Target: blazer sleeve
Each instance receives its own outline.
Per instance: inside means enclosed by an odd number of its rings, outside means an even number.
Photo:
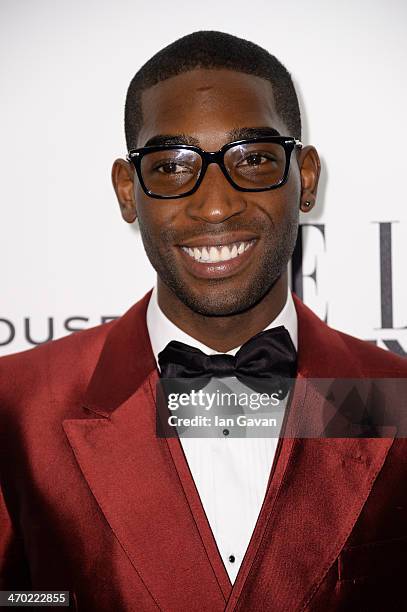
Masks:
[[[31,587],[28,564],[24,554],[23,542],[21,537],[18,537],[7,507],[2,485],[0,488],[0,590],[7,590],[22,589],[29,590]]]

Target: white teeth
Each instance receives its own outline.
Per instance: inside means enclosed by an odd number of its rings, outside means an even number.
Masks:
[[[223,260],[229,260],[231,257],[231,253],[228,246],[223,246],[221,249],[220,255],[220,259]]]
[[[249,241],[247,242],[243,242],[226,245],[213,246],[195,247],[182,247],[182,249],[192,257],[196,261],[203,263],[216,263],[222,261],[227,261],[236,258],[253,245],[254,241]]]
[[[218,250],[216,247],[212,246],[209,250],[209,262],[214,263],[218,262],[220,259],[220,255]]]

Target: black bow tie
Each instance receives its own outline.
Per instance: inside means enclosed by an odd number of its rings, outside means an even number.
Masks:
[[[258,333],[242,345],[235,355],[222,354],[208,355],[198,349],[177,341],[171,341],[158,355],[159,366],[161,371],[160,377],[166,379],[190,378],[195,379],[203,379],[231,377],[236,377],[242,382],[253,388],[260,390],[269,388],[270,380],[295,378],[297,368],[297,360],[296,351],[289,334],[284,326],[280,326]]]

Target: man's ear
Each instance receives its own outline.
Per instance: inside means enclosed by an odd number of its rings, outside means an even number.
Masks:
[[[134,176],[135,174],[133,166],[128,162],[123,159],[116,159],[113,164],[111,176],[113,185],[120,207],[122,216],[125,221],[129,223],[133,223],[137,217],[134,193]]]
[[[313,146],[304,146],[299,153],[298,161],[300,169],[301,179],[301,196],[300,207],[302,212],[309,212],[315,204],[319,177],[321,168],[320,161],[317,151]]]

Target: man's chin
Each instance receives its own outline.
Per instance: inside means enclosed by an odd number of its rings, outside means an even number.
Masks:
[[[169,288],[175,297],[195,313],[208,317],[217,317],[238,315],[247,311],[255,306],[270,292],[281,275],[280,268],[274,270],[271,264],[263,266],[258,274],[252,274],[247,278],[208,279],[203,282],[201,279],[195,282],[191,277],[187,278],[183,276],[170,274],[168,270],[156,270],[161,282]]]
[[[203,316],[214,317],[231,316],[240,314],[250,309],[261,300],[264,294],[258,295],[252,293],[242,293],[240,290],[234,291],[216,288],[209,288],[208,293],[204,293],[194,294],[190,292],[177,292],[178,298],[188,307],[194,312]]]

